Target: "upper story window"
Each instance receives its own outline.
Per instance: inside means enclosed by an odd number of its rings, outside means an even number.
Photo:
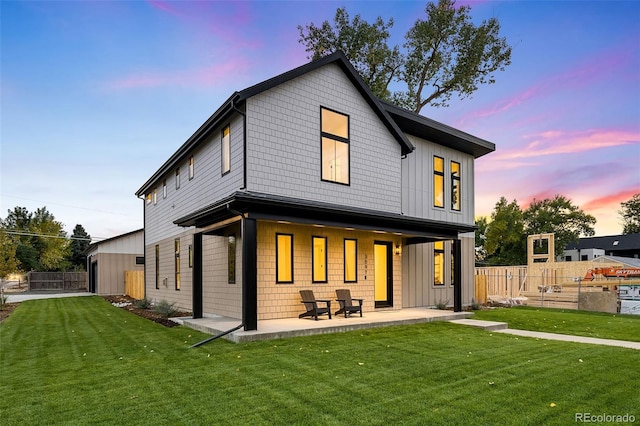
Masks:
[[[164,179],[162,184],[163,198],[166,198],[167,196],[167,186],[166,179]]]
[[[192,155],[189,159],[189,180],[193,179],[194,175],[194,158]]]
[[[221,155],[222,161],[221,166],[222,176],[230,171],[230,126],[226,126],[222,131],[221,136]]]
[[[433,169],[434,170],[433,183],[434,207],[444,208],[444,159],[438,156],[434,156]]]
[[[175,178],[176,186],[176,190],[180,188],[180,168],[177,168],[175,171]]]
[[[156,205],[157,203],[157,190],[158,189],[154,188],[153,193],[153,204]]]
[[[146,196],[146,204],[151,204],[152,200],[152,193],[148,193]]]
[[[321,153],[322,180],[334,182],[348,185],[350,181],[349,122],[349,116],[325,108],[321,108],[321,138],[322,140]]]
[[[460,163],[451,160],[451,210],[461,211],[461,188],[460,184],[461,182]]]

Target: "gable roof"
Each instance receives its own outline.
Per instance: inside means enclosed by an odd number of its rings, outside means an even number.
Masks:
[[[144,195],[156,181],[172,169],[181,161],[198,145],[206,139],[211,133],[216,128],[233,113],[238,111],[237,106],[249,98],[329,64],[334,64],[338,65],[399,144],[403,155],[412,152],[415,148],[382,105],[380,100],[375,97],[367,85],[343,53],[339,51],[332,54],[306,64],[232,94],[214,113],[142,186],[136,193],[137,196]]]
[[[580,238],[578,243],[572,243],[568,244],[565,250],[600,249],[610,251],[633,250],[640,249],[640,233],[631,234],[608,236],[594,237]]]

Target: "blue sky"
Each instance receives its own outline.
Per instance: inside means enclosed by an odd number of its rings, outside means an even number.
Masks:
[[[133,194],[230,94],[307,62],[305,48],[299,43],[297,26],[333,18],[336,8],[345,5],[351,15],[361,14],[366,20],[394,18],[393,42],[399,44],[415,20],[424,17],[425,1],[313,2],[194,2],[145,1],[23,2],[4,1],[0,4],[1,34],[1,85],[0,218],[16,205],[33,210],[46,205],[69,233],[78,222],[94,237],[106,238],[143,227],[143,202]],[[453,99],[449,108],[424,108],[422,114],[497,144],[497,151],[476,161],[476,215],[489,215],[501,195],[526,207],[531,200],[563,194],[597,219],[596,236],[621,233],[618,212],[621,203],[640,191],[640,2],[628,1],[458,1],[471,6],[474,21],[496,16],[513,50],[511,66],[497,76],[497,83],[481,87],[470,99]]]

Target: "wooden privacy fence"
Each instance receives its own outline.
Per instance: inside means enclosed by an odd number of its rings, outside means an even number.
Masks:
[[[28,272],[27,277],[30,291],[40,291],[44,290],[61,291],[87,291],[87,272]]]
[[[125,273],[125,294],[135,299],[139,300],[144,298],[144,271],[140,271],[126,270]]]

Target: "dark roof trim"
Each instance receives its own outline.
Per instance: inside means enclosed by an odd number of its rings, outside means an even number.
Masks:
[[[204,140],[225,119],[233,112],[233,106],[265,91],[329,64],[334,63],[339,66],[361,94],[373,110],[400,145],[402,154],[405,155],[412,152],[415,148],[370,90],[367,85],[342,52],[337,52],[301,66],[233,94],[221,106],[137,191],[136,196],[144,195],[160,177],[168,172],[187,156],[189,152]]]
[[[611,251],[631,250],[640,249],[640,233],[634,233],[632,234],[626,234],[611,236],[590,237],[580,238],[578,242],[570,242],[565,250],[588,249],[599,249]]]
[[[260,83],[243,90],[239,92],[239,100],[244,100],[284,83],[329,64],[334,63],[338,65],[358,90],[383,123],[401,146],[403,156],[412,152],[415,148],[380,103],[379,99],[373,94],[368,86],[346,57],[340,50],[330,55],[321,58],[296,68]]]
[[[377,230],[391,232],[399,232],[407,235],[456,238],[459,233],[475,231],[475,226],[471,225],[430,220],[393,213],[388,213],[367,209],[349,207],[314,201],[258,193],[242,192],[237,192],[232,195],[218,202],[174,221],[174,224],[185,227],[193,226],[202,228],[234,216],[239,212],[257,219],[282,220],[288,220],[292,222],[318,224],[328,226],[351,227],[359,229]]]
[[[222,121],[227,119],[233,112],[233,106],[238,100],[238,92],[234,92],[218,109],[198,129],[140,188],[135,195],[139,197],[147,192],[155,182],[156,182],[164,175],[175,167],[181,161],[198,145],[206,138],[210,135],[213,130],[220,125]]]
[[[436,121],[389,103],[380,100],[381,105],[383,106],[400,128],[404,132],[456,150],[470,154],[477,158],[495,151],[495,144],[472,135],[442,123]]]

